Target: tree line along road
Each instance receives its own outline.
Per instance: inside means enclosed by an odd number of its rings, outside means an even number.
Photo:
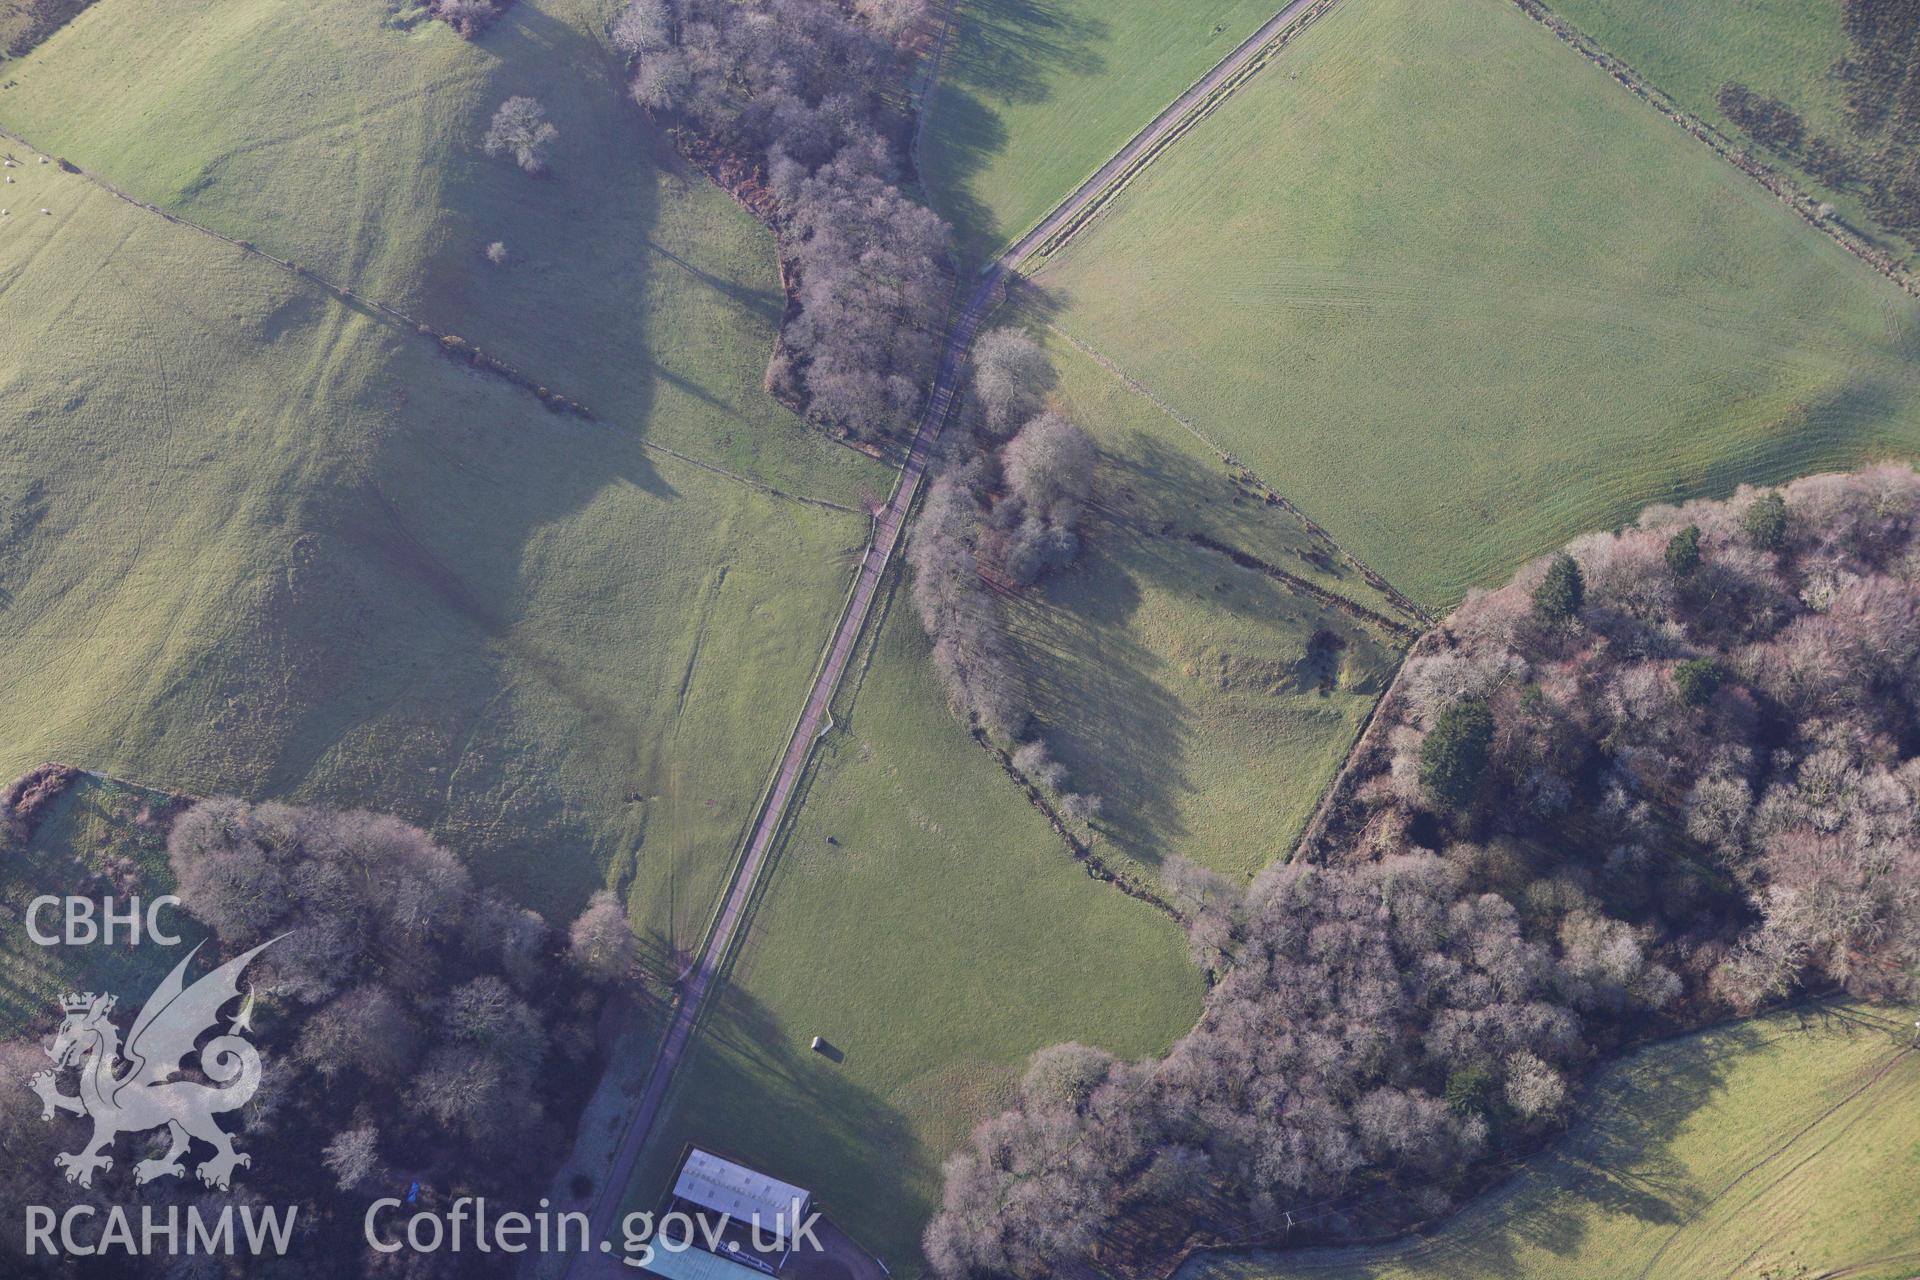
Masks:
[[[674,1077],[747,914],[748,907],[795,788],[817,739],[828,725],[829,704],[867,622],[882,579],[896,549],[937,440],[951,412],[974,336],[1007,278],[1043,243],[1057,249],[1060,238],[1104,195],[1111,184],[1189,122],[1215,92],[1253,64],[1294,21],[1311,10],[1323,11],[1329,0],[1294,0],[1186,91],[1048,215],[980,272],[964,305],[950,324],[939,369],[893,494],[875,521],[852,593],[795,726],[699,957],[681,984],[680,996],[640,1097],[605,1177],[599,1181],[589,1212],[591,1242],[615,1241],[619,1215],[633,1176]],[[576,1254],[566,1274],[570,1280],[596,1280],[633,1274],[615,1252]]]

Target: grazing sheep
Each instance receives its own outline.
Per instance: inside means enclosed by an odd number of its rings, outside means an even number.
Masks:
[[[50,216],[51,212],[49,208],[42,207],[40,211],[43,215],[47,215]]]

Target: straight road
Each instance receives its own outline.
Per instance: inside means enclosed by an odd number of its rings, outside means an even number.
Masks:
[[[635,1112],[590,1212],[591,1242],[616,1240],[617,1221],[629,1184],[676,1071],[690,1043],[699,1018],[741,925],[767,856],[814,743],[827,725],[829,704],[855,648],[929,462],[933,446],[951,410],[967,352],[1001,273],[982,280],[949,330],[938,376],[892,498],[877,518],[849,602],[776,772],[773,785],[697,962],[682,985],[680,998]],[[573,1280],[632,1275],[614,1253],[576,1255],[567,1274]]]
[[[1085,212],[1109,185],[1177,129],[1205,99],[1251,64],[1287,27],[1322,0],[1293,0],[1165,109],[1107,163],[986,269],[986,274],[995,281]]]
[[[827,724],[828,707],[863,630],[939,436],[956,398],[968,351],[1002,281],[1030,253],[1082,214],[1112,181],[1178,127],[1210,94],[1246,67],[1288,24],[1319,0],[1294,0],[1191,88],[1043,220],[981,272],[964,307],[950,325],[939,370],[894,493],[877,519],[850,599],[777,770],[773,785],[697,962],[682,986],[680,999],[635,1111],[590,1212],[591,1242],[615,1241],[619,1214],[634,1173],[674,1077],[745,916],[775,836],[815,742]],[[568,1280],[596,1280],[633,1274],[615,1252],[576,1254],[567,1272]]]

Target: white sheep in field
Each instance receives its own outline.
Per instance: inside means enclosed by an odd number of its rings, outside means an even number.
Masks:
[[[43,207],[40,211],[43,215],[51,216],[51,209]]]

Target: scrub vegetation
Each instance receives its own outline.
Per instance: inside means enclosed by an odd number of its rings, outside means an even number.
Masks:
[[[1243,895],[1221,877],[1188,871],[1175,884],[1197,958],[1215,974],[1201,1023],[1166,1058],[1133,1063],[1075,1044],[1036,1055],[1015,1107],[983,1125],[947,1166],[942,1210],[926,1233],[927,1256],[942,1277],[1042,1275],[1118,1245],[1143,1272],[1205,1240],[1285,1231],[1299,1206],[1394,1199],[1375,1221],[1413,1223],[1478,1185],[1487,1163],[1527,1150],[1558,1126],[1582,1066],[1636,1038],[1836,986],[1858,997],[1911,999],[1920,970],[1920,764],[1909,755],[1919,711],[1920,473],[1886,466],[1711,503],[1649,509],[1630,530],[1586,537],[1464,605],[1413,653],[1343,785],[1338,821],[1315,856],[1267,869]],[[1673,678],[1680,664],[1705,657],[1726,670],[1707,697],[1691,699]],[[1680,578],[1664,551],[1684,529],[1698,530],[1701,561]]]

